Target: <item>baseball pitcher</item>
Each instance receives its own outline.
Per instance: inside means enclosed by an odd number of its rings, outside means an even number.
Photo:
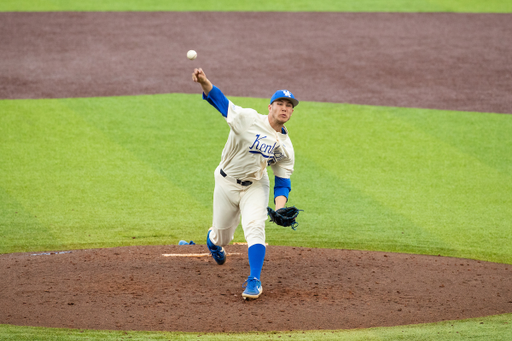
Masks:
[[[294,168],[294,149],[287,130],[284,125],[291,117],[299,102],[289,90],[279,90],[273,95],[268,106],[268,115],[262,115],[252,109],[241,108],[229,101],[221,91],[210,82],[201,68],[195,68],[192,77],[193,81],[201,85],[203,92],[203,99],[207,101],[222,114],[230,129],[229,135],[222,153],[221,161],[214,174],[215,182],[212,225],[207,234],[207,245],[215,261],[221,266],[226,260],[226,253],[223,247],[232,241],[241,216],[242,227],[248,246],[248,254],[250,269],[250,274],[243,287],[245,288],[242,295],[245,299],[256,299],[263,293],[260,278],[265,255],[265,223],[268,213],[273,222],[277,222],[279,214],[285,212],[291,185],[290,179]],[[274,198],[276,210],[267,207],[269,199],[269,179],[266,168],[270,165],[275,175]],[[294,227],[296,214],[288,225]],[[282,219],[287,219],[284,213]]]

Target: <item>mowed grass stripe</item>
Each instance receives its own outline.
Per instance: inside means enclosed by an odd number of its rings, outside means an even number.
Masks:
[[[222,117],[211,110],[211,106],[198,95],[168,94],[170,95],[160,95],[125,97],[107,97],[91,99],[63,99],[62,103],[117,144],[131,153],[138,159],[149,165],[160,174],[191,195],[203,205],[209,206],[212,200],[213,172],[220,160],[220,153],[225,143],[229,129]]]
[[[435,253],[452,254],[457,250],[450,250],[448,245],[420,225],[415,224],[405,216],[393,211],[366,193],[352,186],[348,183],[334,171],[325,168],[314,159],[310,158],[303,153],[298,153],[297,158],[301,161],[294,176],[294,191],[301,194],[301,199],[291,199],[292,204],[298,201],[297,205],[306,209],[300,221],[306,220],[307,224],[304,228],[308,230],[308,235],[303,234],[302,225],[298,225],[301,233],[293,234],[294,239],[289,240],[290,231],[271,225],[269,227],[269,240],[290,245],[306,245],[314,247],[340,248],[347,249],[361,249],[382,251],[424,253],[429,254]]]
[[[369,196],[396,216],[403,217],[392,221],[406,233],[417,233],[418,228],[424,229],[430,240],[417,240],[423,244],[430,245],[430,253],[436,249],[447,247],[457,251],[458,256],[478,258],[477,254],[488,250],[486,257],[511,261],[508,255],[512,253],[509,223],[512,219],[512,177],[505,171],[512,161],[510,155],[500,144],[510,145],[510,137],[504,142],[504,137],[512,127],[512,118],[507,115],[489,115],[474,113],[459,113],[456,120],[454,113],[431,110],[423,110],[310,103],[301,108],[306,114],[315,116],[315,120],[295,120],[293,124],[300,125],[308,134],[300,138],[296,147],[307,155],[312,162],[336,175],[339,180]],[[488,158],[484,164],[477,156],[485,150],[477,150],[468,153],[468,147],[458,148],[464,136],[457,136],[456,131],[462,134],[472,131],[468,138],[478,137],[479,141],[472,140],[470,145],[496,145],[493,156],[501,160],[496,163]],[[402,118],[415,116],[420,110],[423,114],[423,119],[439,126],[441,130],[452,131],[452,137],[457,143],[450,143],[449,138],[441,139]],[[343,193],[337,201],[327,197],[326,205],[339,205],[340,215],[343,211]],[[482,133],[489,130],[499,131],[500,139]],[[503,234],[500,240],[488,239],[489,234]],[[388,222],[375,227],[389,229]],[[451,115],[451,120],[442,119],[444,115]],[[307,147],[318,145],[317,149]],[[499,163],[499,168],[491,166]]]
[[[78,248],[93,246],[115,246],[139,243],[154,244],[176,239],[192,226],[209,223],[210,211],[164,176],[94,126],[90,124],[68,107],[63,100],[2,101],[0,132],[1,137],[0,152],[4,161],[0,170],[1,186],[11,199],[21,204],[27,213],[38,218],[25,221],[29,230],[41,223],[55,238],[52,244],[44,244],[45,234],[39,246],[30,250],[59,247]],[[19,244],[3,245],[2,252],[17,251]],[[10,222],[4,221],[2,229],[11,229]],[[113,113],[121,121],[123,114]]]
[[[505,174],[512,175],[512,153],[508,152],[512,149],[512,139],[510,136],[510,130],[512,127],[512,121],[509,115],[495,114],[488,113],[483,115],[479,113],[464,113],[464,124],[459,123],[461,119],[460,112],[452,111],[444,111],[432,112],[428,110],[416,110],[414,115],[410,115],[410,112],[406,109],[393,110],[393,115],[406,122],[415,126],[426,134],[430,135],[437,139],[453,146],[468,155],[472,156],[497,171]],[[482,120],[486,121],[482,125]]]
[[[20,252],[28,250],[37,250],[43,245],[52,245],[58,249],[62,249],[63,245],[59,244],[57,236],[52,231],[39,221],[37,216],[33,213],[26,210],[21,203],[17,201],[10,195],[6,192],[4,188],[0,187],[0,233],[2,240],[2,245],[9,245],[9,252]]]
[[[57,0],[46,1],[26,0],[5,0],[0,3],[0,11],[118,11],[275,11],[292,12],[296,11],[319,12],[441,12],[508,13],[512,12],[512,4],[506,0],[490,0],[486,1],[468,0],[425,0],[421,1],[399,0],[384,1],[380,0],[346,1],[330,0],[317,1],[301,0],[279,0],[275,1],[267,0],[257,1],[207,0],[175,1],[153,0],[142,1],[130,0],[109,0],[105,1],[89,0],[79,1]]]

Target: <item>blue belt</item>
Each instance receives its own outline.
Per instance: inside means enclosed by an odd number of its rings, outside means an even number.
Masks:
[[[242,181],[238,179],[235,179],[237,183],[243,186],[248,186],[252,185],[252,182],[250,181]],[[220,174],[224,177],[228,176],[227,175],[221,168],[220,170]]]

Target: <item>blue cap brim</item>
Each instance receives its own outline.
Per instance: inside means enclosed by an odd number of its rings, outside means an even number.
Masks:
[[[285,96],[281,97],[279,97],[272,100],[271,105],[274,101],[279,100],[286,100],[292,103],[292,104],[295,108],[299,103],[299,101],[294,98],[289,97]]]

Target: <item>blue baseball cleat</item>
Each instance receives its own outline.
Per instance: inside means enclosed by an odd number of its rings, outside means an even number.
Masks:
[[[211,231],[208,231],[207,238],[207,246],[214,260],[220,265],[224,264],[226,260],[226,253],[223,247],[217,246],[213,244],[210,240],[209,235]]]
[[[243,296],[245,300],[252,299],[257,299],[261,295],[263,291],[261,283],[261,281],[255,277],[249,277],[245,282],[243,286],[245,289],[241,296]]]

